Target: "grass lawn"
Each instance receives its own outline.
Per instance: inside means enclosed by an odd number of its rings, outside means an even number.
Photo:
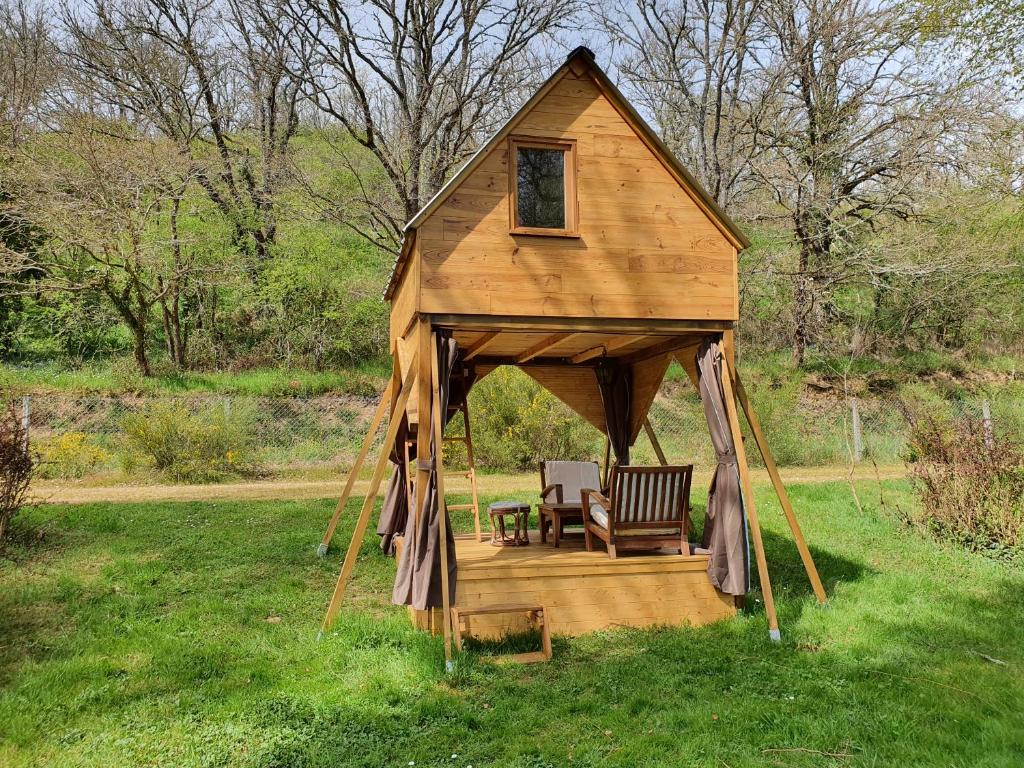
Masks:
[[[792,492],[832,601],[826,609],[815,606],[776,503],[760,488],[784,642],[771,644],[759,600],[739,618],[703,628],[610,631],[576,639],[557,639],[552,664],[498,668],[464,655],[452,677],[443,673],[441,640],[410,630],[404,610],[388,604],[394,564],[378,554],[373,536],[355,574],[354,593],[333,635],[313,641],[341,560],[337,546],[325,562],[312,555],[333,502],[194,502],[49,506],[25,514],[0,564],[0,766],[517,766],[1007,766],[1024,764],[1024,570],[940,546],[901,529],[876,508],[858,514],[845,484],[796,486]],[[887,508],[911,503],[905,483],[886,481]],[[865,483],[861,498],[878,504],[878,487]],[[343,544],[352,526],[349,514],[335,542]]]

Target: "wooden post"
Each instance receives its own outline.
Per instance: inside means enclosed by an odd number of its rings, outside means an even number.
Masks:
[[[396,438],[401,422],[401,418],[392,418],[365,497],[345,558],[320,631],[318,635],[318,639],[332,626],[341,604],[347,584],[351,576],[370,516],[375,505],[376,495],[388,462],[388,456]],[[415,357],[402,385],[394,413],[400,414],[408,402],[416,370]]]
[[[423,506],[429,479],[431,462],[429,441],[427,437],[429,433],[431,417],[431,357],[437,353],[432,347],[432,338],[429,322],[420,321],[416,329],[417,354],[418,364],[410,369],[416,371],[417,407],[416,471],[415,492],[416,502],[414,508],[414,539],[422,515],[421,511]]]
[[[438,503],[438,516],[442,601],[442,617],[446,671],[452,671],[451,648],[451,610],[449,590],[447,539],[447,521],[443,459],[443,423],[439,387],[439,373],[437,355],[432,353],[431,360],[432,413],[432,433],[434,440],[436,491]],[[437,335],[431,334],[431,347],[437,348]]]
[[[360,450],[348,475],[343,492],[336,506],[322,540],[317,550],[317,554],[322,557],[326,556],[332,538],[341,515],[349,499],[357,477],[372,445],[374,438],[386,412],[391,409],[392,404],[393,381],[389,380],[376,409]],[[391,420],[401,419],[401,412],[394,412]]]
[[[722,378],[726,410],[737,458],[737,465],[741,482],[743,501],[750,523],[750,529],[754,544],[756,560],[769,626],[770,637],[774,642],[781,639],[773,594],[770,581],[759,521],[757,513],[746,454],[736,408],[736,399],[732,382],[732,371],[727,354],[722,354]]]
[[[982,402],[982,416],[984,440],[986,448],[990,450],[994,449],[994,436],[992,418],[990,408],[990,402],[985,398]]]
[[[31,406],[31,397],[27,395],[22,397],[22,409],[21,424],[23,432],[22,442],[23,440],[23,449],[26,453],[29,448],[30,420]]]
[[[478,491],[475,472],[475,459],[473,449],[468,402],[468,396],[462,406],[464,421],[468,469],[467,476],[470,481],[474,516],[474,525],[477,542],[482,542],[482,537],[480,517]]]
[[[749,425],[791,530],[804,566],[818,602],[824,604],[827,598],[814,562],[806,543],[786,491],[762,430],[759,420],[750,403],[737,371],[735,375],[736,392]]]
[[[662,466],[667,466],[668,464],[665,454],[656,436],[648,417],[644,416],[643,426],[648,438],[650,441],[659,461]]]
[[[606,489],[608,486],[610,474],[610,460],[611,454],[610,437],[606,434],[604,453],[602,489]]]
[[[863,457],[863,448],[862,427],[858,401],[855,396],[850,399],[852,425],[853,453],[854,461],[858,463],[862,461]]]

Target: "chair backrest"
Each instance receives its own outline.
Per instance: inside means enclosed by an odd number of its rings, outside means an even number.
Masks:
[[[693,470],[692,465],[647,467],[637,466],[614,467],[610,484],[610,498],[614,523],[620,527],[634,525],[638,527],[660,523],[682,523],[688,513],[689,493]]]
[[[599,466],[596,462],[578,461],[545,461],[541,466],[542,482],[542,487],[558,484],[562,486],[562,495],[561,502],[569,504],[579,504],[582,500],[581,489],[601,489]],[[552,491],[544,498],[545,502],[553,503],[557,501],[556,493]]]

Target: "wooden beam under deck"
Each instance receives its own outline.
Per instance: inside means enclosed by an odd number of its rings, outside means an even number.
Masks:
[[[465,362],[472,359],[484,351],[488,347],[494,343],[494,342],[501,332],[496,330],[487,332],[466,349],[462,357]]]
[[[642,340],[648,337],[641,335],[626,335],[612,338],[601,344],[583,351],[569,358],[569,362],[576,364],[582,363],[597,357],[608,354],[621,348]]]
[[[547,351],[562,343],[570,340],[580,334],[571,332],[567,333],[563,332],[554,334],[545,338],[522,353],[515,358],[516,364],[524,364],[540,356]]]
[[[423,313],[419,316],[438,328],[482,332],[498,330],[502,331],[541,332],[590,332],[608,334],[676,335],[717,333],[734,328],[734,323],[729,321],[673,320],[614,318],[543,317],[466,314],[435,314]]]

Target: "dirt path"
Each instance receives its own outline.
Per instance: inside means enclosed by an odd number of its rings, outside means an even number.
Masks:
[[[344,479],[331,481],[297,480],[205,485],[160,485],[80,486],[48,482],[36,484],[33,489],[35,498],[46,503],[80,504],[106,502],[127,503],[169,501],[209,501],[284,500],[336,498],[342,493]],[[532,493],[538,489],[538,477],[531,474],[516,475],[478,475],[478,486],[481,494]],[[846,480],[850,470],[845,465],[819,467],[798,467],[780,470],[786,483],[820,483]],[[905,478],[905,467],[901,465],[879,467],[878,476],[884,479]],[[456,473],[449,478],[447,485],[452,492],[469,492],[468,480]],[[855,478],[861,480],[876,480],[875,468],[870,465],[862,465],[856,468]],[[710,470],[705,469],[695,472],[695,483],[705,487],[710,480]],[[768,484],[769,478],[765,470],[753,470],[754,483]],[[368,480],[358,480],[354,492],[357,496],[366,493]]]

